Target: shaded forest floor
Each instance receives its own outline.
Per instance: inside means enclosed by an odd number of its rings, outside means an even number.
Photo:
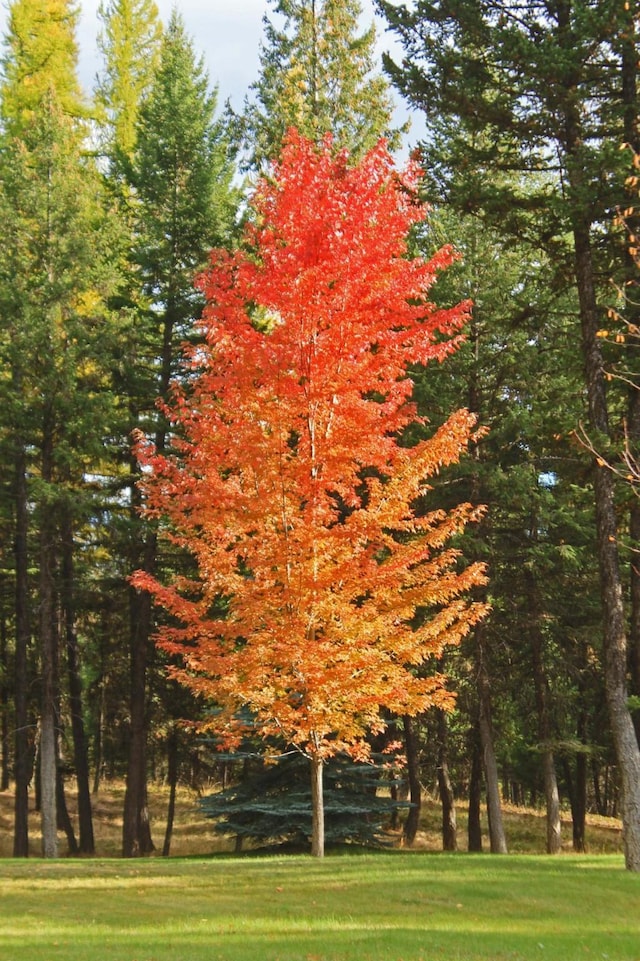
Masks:
[[[234,839],[222,837],[215,833],[211,821],[202,816],[196,792],[182,785],[178,791],[173,833],[170,850],[172,856],[200,856],[234,851]],[[121,783],[108,783],[92,798],[97,857],[116,857],[120,855],[122,839],[122,814],[125,786]],[[545,851],[545,821],[543,811],[506,805],[503,810],[508,846],[511,853],[540,854]],[[622,849],[620,821],[588,814],[586,831],[587,849],[591,854],[620,853]],[[416,850],[441,851],[440,805],[427,797],[423,803],[421,826],[414,846]],[[162,851],[168,807],[168,789],[161,785],[150,785],[149,801],[153,838],[158,854]],[[0,857],[10,857],[12,853],[13,809],[13,796],[11,792],[0,792]],[[40,854],[39,818],[31,796],[30,831],[30,848],[34,857]],[[466,850],[467,815],[464,805],[458,805],[458,842],[460,850]],[[571,821],[568,811],[563,818],[563,850],[572,851]],[[69,792],[69,811],[76,828],[75,797]],[[60,834],[60,850],[63,855],[66,850],[66,840]],[[484,837],[484,847],[488,850],[488,837]],[[400,846],[401,833],[395,835]]]

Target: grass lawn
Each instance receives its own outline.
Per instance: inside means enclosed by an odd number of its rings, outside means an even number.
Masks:
[[[517,855],[501,856],[396,852],[331,855],[319,862],[305,856],[184,858],[135,861],[118,860],[0,860],[0,961],[421,961],[583,961],[589,959],[640,961],[640,877],[624,871],[621,855],[558,856]]]

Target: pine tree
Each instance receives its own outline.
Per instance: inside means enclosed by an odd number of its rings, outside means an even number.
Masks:
[[[77,48],[75,34],[79,10],[71,0],[13,0],[9,8],[8,31],[5,40],[6,52],[2,60],[3,78],[0,93],[4,129],[15,135],[32,118],[53,84],[61,111],[75,117],[86,115],[87,107],[82,96],[77,74]]]
[[[157,415],[155,398],[167,396],[170,381],[177,368],[181,344],[192,336],[193,325],[202,308],[202,298],[193,285],[196,272],[204,266],[209,249],[214,245],[228,242],[233,231],[237,195],[232,186],[233,166],[223,125],[215,116],[216,94],[210,91],[208,77],[178,14],[174,12],[163,36],[157,73],[139,109],[134,150],[128,174],[133,198],[134,238],[131,264],[140,287],[130,318],[133,323],[129,366],[124,387],[128,400],[131,428],[144,424],[160,450],[165,446],[166,421]],[[146,807],[146,685],[152,617],[148,598],[131,591],[130,639],[132,675],[130,752],[125,803],[123,850],[126,857],[146,852],[151,844]],[[132,538],[131,566],[153,571],[157,565],[155,533],[141,530]],[[134,521],[139,505],[134,492],[131,508]]]
[[[472,211],[518,243],[525,237],[549,254],[554,288],[565,290],[575,343],[581,343],[584,365],[584,386],[591,432],[597,448],[615,444],[616,397],[607,391],[604,358],[598,331],[603,327],[602,303],[611,298],[600,281],[626,272],[625,255],[618,240],[607,230],[613,208],[624,203],[625,156],[619,149],[629,129],[627,117],[638,114],[633,46],[635,5],[581,0],[527,3],[512,17],[502,3],[444,2],[436,6],[419,2],[412,10],[380,0],[376,2],[400,36],[406,52],[402,66],[386,63],[398,87],[427,115],[431,130],[439,136],[435,170],[454,209]],[[622,785],[626,862],[629,869],[640,870],[640,755],[627,704],[627,644],[614,481],[606,466],[597,459],[591,464],[604,620],[604,673],[611,722]],[[426,166],[435,138],[429,137],[425,147]]]
[[[360,156],[384,134],[395,145],[401,132],[392,130],[392,101],[384,78],[375,72],[375,25],[359,34],[359,20],[362,10],[359,0],[271,0],[276,15],[286,18],[281,28],[265,17],[265,39],[261,51],[261,77],[252,87],[254,101],[247,104],[244,119],[244,139],[253,167],[259,167],[277,157],[286,131],[291,127],[319,143],[327,132],[332,133],[337,146],[348,148],[355,157]]]
[[[101,299],[96,287],[101,263],[99,245],[89,239],[99,217],[95,202],[100,189],[82,147],[87,132],[80,119],[86,112],[77,78],[74,28],[78,14],[70,3],[17,0],[11,5],[2,83],[2,193],[3,221],[10,226],[2,255],[3,347],[12,385],[9,402],[4,409],[15,468],[14,478],[16,562],[16,819],[14,852],[22,857],[28,853],[27,784],[29,777],[27,645],[31,631],[36,628],[41,656],[41,772],[43,795],[43,841],[46,854],[56,853],[56,742],[58,699],[58,636],[62,534],[58,521],[71,475],[82,480],[87,462],[83,457],[95,436],[95,421],[78,428],[76,417],[80,409],[90,417],[95,405],[75,391],[79,379],[90,394],[100,363],[93,367],[92,328],[89,319]],[[74,682],[74,745],[78,770],[82,845],[89,852],[93,845],[86,765],[86,746],[82,742],[79,688]],[[28,539],[35,521],[39,544],[38,625],[27,622],[30,599]],[[79,521],[81,498],[69,495],[66,503],[79,505],[68,513],[67,535]],[[71,614],[73,586],[69,575],[66,583],[68,639],[72,644]]]
[[[0,282],[7,368],[12,370],[16,395],[12,396],[7,414],[24,474],[20,482],[32,505],[29,515],[37,542],[39,620],[36,629],[40,648],[42,697],[40,751],[44,851],[48,857],[56,854],[56,732],[59,728],[59,625],[64,618],[72,657],[77,656],[73,636],[74,585],[72,575],[73,537],[92,512],[84,474],[96,469],[103,455],[101,437],[108,432],[104,419],[105,364],[109,355],[109,336],[101,301],[103,281],[100,247],[94,239],[100,220],[99,181],[82,149],[82,129],[61,111],[51,91],[23,128],[23,136],[4,143],[2,154],[3,181],[2,204],[4,222],[11,225],[9,240],[3,251]],[[74,727],[82,816],[82,846],[86,852],[92,850],[86,755],[81,726]],[[78,687],[73,692],[74,725],[83,723]],[[20,517],[23,507],[18,499],[15,510]]]
[[[104,113],[103,122],[106,126],[106,148],[112,162],[132,157],[135,148],[137,119],[140,103],[149,90],[154,78],[159,56],[162,29],[155,0],[111,0],[100,4],[98,12],[102,25],[97,44],[104,60],[96,91],[96,102]]]

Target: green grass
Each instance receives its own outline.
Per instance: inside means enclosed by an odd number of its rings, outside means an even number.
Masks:
[[[640,877],[625,872],[620,855],[546,857],[527,855],[453,855],[400,852],[332,855],[319,862],[303,856],[191,858],[134,862],[115,859],[90,861],[0,860],[0,961],[421,961],[583,961],[589,959],[640,961]]]

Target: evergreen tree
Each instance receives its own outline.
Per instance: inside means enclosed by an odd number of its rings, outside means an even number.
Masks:
[[[86,477],[100,463],[105,425],[105,359],[109,351],[109,335],[100,301],[105,279],[95,235],[100,221],[98,178],[82,151],[81,132],[73,120],[62,113],[51,91],[24,127],[22,138],[9,140],[2,151],[3,187],[1,199],[4,222],[10,225],[9,240],[3,251],[0,277],[5,357],[16,393],[10,398],[6,414],[13,436],[21,474],[16,483],[16,518],[24,512],[23,496],[28,497],[37,547],[35,560],[39,571],[37,590],[38,625],[31,625],[37,631],[41,663],[40,762],[44,852],[48,857],[56,854],[56,733],[59,729],[59,623],[65,622],[70,655],[77,658],[73,609],[76,587],[72,578],[73,538],[91,513]],[[73,694],[75,757],[83,817],[81,823],[83,849],[89,852],[93,847],[80,691],[76,685]],[[72,685],[79,677],[75,664]]]
[[[619,242],[606,237],[612,209],[624,202],[624,155],[618,150],[628,131],[627,116],[638,113],[635,76],[637,55],[633,55],[635,5],[579,0],[528,3],[513,17],[503,3],[443,2],[436,6],[420,1],[411,10],[380,0],[378,5],[400,36],[406,52],[402,67],[386,61],[395,82],[413,103],[425,111],[432,133],[425,147],[426,167],[432,167],[453,209],[474,212],[518,244],[525,237],[550,256],[552,289],[566,291],[567,321],[573,322],[573,343],[581,343],[589,423],[596,448],[615,444],[615,398],[607,393],[600,331],[609,294],[601,284],[615,273],[624,273],[624,257]],[[640,870],[640,755],[627,704],[625,617],[613,479],[605,465],[594,459],[592,475],[604,621],[604,670],[608,705],[622,785],[626,862],[629,869]]]
[[[202,301],[194,286],[195,274],[204,267],[210,248],[231,241],[237,198],[232,184],[233,166],[224,127],[216,117],[216,94],[209,89],[208,77],[178,14],[174,12],[163,36],[158,69],[151,86],[140,107],[136,131],[136,145],[130,166],[129,181],[133,194],[134,243],[131,264],[139,283],[138,301],[129,317],[133,322],[124,387],[129,402],[130,428],[144,426],[161,451],[166,443],[166,423],[157,415],[156,397],[167,397],[170,381],[176,371],[181,344],[192,336],[193,323],[201,311]],[[151,847],[146,798],[147,679],[152,619],[149,597],[130,590],[131,728],[122,849],[126,857],[144,853]],[[139,529],[130,532],[129,570],[139,567],[151,572],[157,568],[157,546],[155,533]],[[138,513],[138,494],[133,492],[131,505],[134,524]],[[132,479],[138,470],[132,462]]]
[[[155,0],[111,0],[100,4],[98,15],[103,24],[98,39],[98,46],[103,58],[103,69],[98,79],[96,102],[104,113],[103,121],[106,125],[107,150],[113,164],[118,159],[131,158],[135,147],[137,118],[141,101],[148,92],[155,75],[159,56],[162,29]]]
[[[9,8],[8,32],[5,39],[6,52],[2,60],[3,78],[0,91],[4,129],[16,134],[33,116],[53,85],[62,112],[77,117],[82,116],[86,111],[77,76],[77,48],[75,34],[79,8],[70,0],[13,0]]]
[[[77,80],[75,35],[76,11],[70,3],[17,0],[10,7],[2,87],[2,210],[9,231],[2,253],[1,289],[3,329],[2,346],[11,386],[3,413],[15,471],[12,486],[15,535],[16,792],[15,855],[28,854],[27,786],[30,775],[28,641],[35,628],[39,641],[41,691],[40,757],[44,853],[56,853],[56,802],[62,799],[57,782],[58,633],[63,592],[69,651],[74,645],[72,555],[73,534],[87,505],[80,495],[68,493],[72,477],[82,486],[92,441],[101,435],[92,415],[101,366],[91,345],[95,329],[88,320],[99,313],[100,244],[90,239],[100,220],[95,201],[100,189],[82,146],[87,132],[79,119],[86,111]],[[81,847],[89,852],[93,845],[77,659],[71,658],[74,747],[80,802]],[[34,561],[39,570],[37,603],[38,625],[28,623],[32,588],[28,572]],[[39,545],[34,558],[28,538],[35,523]],[[63,566],[67,569],[64,592],[59,579]],[[77,417],[81,410],[89,419],[80,426]],[[66,516],[64,535],[60,520]]]
[[[364,33],[359,33],[359,20],[362,10],[359,0],[271,0],[276,15],[285,19],[280,28],[264,16],[265,38],[261,51],[261,77],[253,86],[254,100],[246,105],[244,120],[244,138],[253,167],[259,167],[278,156],[285,132],[291,127],[318,143],[327,132],[333,133],[337,147],[347,147],[357,158],[373,146],[381,135],[390,137],[393,145],[397,144],[400,132],[391,130],[392,101],[384,78],[375,72],[375,28],[373,24]]]

